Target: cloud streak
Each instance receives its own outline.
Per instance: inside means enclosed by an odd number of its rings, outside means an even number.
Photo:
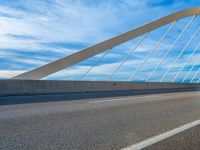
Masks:
[[[21,0],[11,1],[1,1],[0,6],[0,55],[1,53],[0,60],[1,77],[4,78],[9,78],[13,73],[16,74],[28,70],[73,53],[103,40],[114,36],[161,17],[179,10],[197,6],[200,4],[199,0],[187,1],[168,1],[164,0],[160,1],[140,0],[134,0],[134,2],[130,0],[119,1],[109,0],[85,1],[79,0],[75,1],[69,0],[59,0],[51,1],[47,0],[41,1]],[[91,78],[102,76],[102,72],[107,72],[111,71],[105,67],[114,68],[132,48],[133,48],[137,41],[136,39],[112,50],[104,60],[95,68],[96,72],[91,71]],[[149,38],[138,48],[136,53],[131,57],[127,63],[131,66],[139,65],[138,63],[145,56],[156,41],[166,29],[166,27],[153,32],[151,38]],[[62,79],[64,74],[77,77],[85,70],[87,69],[89,64],[93,64],[93,60],[86,60],[86,61],[56,74],[46,79]],[[170,45],[170,40],[172,40],[182,27],[185,24],[181,22],[170,36],[152,57],[152,62],[157,61]],[[130,74],[130,67],[124,65],[126,69],[122,69],[125,73]],[[187,36],[181,40],[183,41],[187,41]],[[166,64],[162,66],[165,68],[169,65]],[[147,66],[146,70],[150,69],[147,64]],[[173,56],[174,52],[169,55]],[[3,70],[7,67],[7,71]]]

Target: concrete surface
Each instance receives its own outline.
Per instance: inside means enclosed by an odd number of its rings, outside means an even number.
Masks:
[[[124,91],[129,91],[146,90],[144,91],[151,90],[159,90],[172,89],[170,90],[179,89],[184,89],[188,88],[193,89],[198,89],[200,88],[200,84],[196,83],[191,84],[189,83],[165,83],[151,82],[147,83],[143,82],[139,83],[135,82],[119,82],[109,81],[111,82],[105,81],[63,81],[43,80],[0,80],[0,96],[15,95],[23,95],[44,94],[48,94],[69,93],[78,93],[93,92]]]
[[[99,98],[82,100],[53,102],[35,103],[11,105],[0,105],[0,149],[4,150],[21,149],[47,150],[64,149],[88,149],[101,150],[120,149],[139,142],[162,133],[191,122],[200,119],[200,91],[195,91],[191,92],[183,92],[159,94],[155,94],[107,98]],[[168,144],[163,144],[161,141],[159,149],[167,149],[166,147],[173,149],[181,146],[186,147],[188,146],[194,148],[199,146],[199,135],[194,130],[198,130],[198,127],[185,133],[187,137],[191,137],[197,139],[192,144],[190,141],[184,142],[184,141],[176,146],[176,142],[168,142]],[[171,138],[180,139],[180,134]]]
[[[151,94],[166,93],[170,93],[188,91],[198,91],[198,89],[194,89],[189,88],[185,89],[174,89],[148,90],[144,90],[126,91],[118,91],[110,92],[112,91],[106,92],[91,92],[83,93],[85,92],[79,93],[74,93],[46,94],[28,95],[22,95],[12,96],[14,95],[8,96],[0,96],[0,105],[8,105],[17,104],[34,103],[38,103],[58,101],[65,101],[78,100],[82,100],[89,99],[94,100],[97,98],[116,98],[120,96],[124,96],[124,98],[127,96],[142,95]]]

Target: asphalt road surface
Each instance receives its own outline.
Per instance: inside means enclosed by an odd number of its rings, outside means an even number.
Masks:
[[[139,145],[138,149],[142,148],[147,149],[200,149],[200,92],[196,91],[194,92],[186,92],[159,94],[155,94],[132,96],[127,96],[93,99],[66,101],[20,104],[4,105],[0,105],[0,150],[58,150],[56,149],[77,150],[89,149],[96,150],[125,149],[134,149]]]

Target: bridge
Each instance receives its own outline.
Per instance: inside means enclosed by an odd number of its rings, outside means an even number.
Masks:
[[[0,86],[0,149],[144,149],[179,149],[177,148],[187,149],[200,148],[200,125],[200,91],[200,70],[199,65],[200,61],[199,40],[200,20],[199,16],[200,12],[200,7],[196,7],[174,13],[136,28],[112,38],[108,39],[72,54],[29,71],[25,72],[7,80],[0,80]],[[78,66],[92,58],[91,64],[77,75],[69,75],[76,78],[64,80],[45,80],[50,76],[62,70]],[[93,73],[94,70],[99,68],[107,57],[115,51],[115,54],[121,53],[123,57],[114,62],[115,65],[109,68],[109,72],[104,72],[98,75]],[[122,51],[127,45],[132,47],[129,51]],[[109,67],[109,61],[108,61],[103,65]]]

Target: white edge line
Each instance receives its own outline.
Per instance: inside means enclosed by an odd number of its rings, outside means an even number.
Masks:
[[[115,101],[124,100],[130,100],[142,98],[151,98],[162,97],[160,95],[156,95],[154,96],[141,96],[129,98],[118,98],[106,100],[90,101],[88,102],[90,103],[94,103],[107,102]]]
[[[166,96],[170,95],[173,96],[181,96],[176,94],[178,93],[163,93],[165,94],[161,94],[151,95],[153,94],[149,95],[142,96],[132,97],[127,97],[117,98],[102,100],[104,99],[100,100],[92,101],[88,101],[88,103],[100,103],[103,102],[101,103],[105,102],[109,102],[123,100],[132,100],[142,98],[154,98]],[[183,92],[181,93],[186,94],[191,93],[189,92]],[[178,94],[180,94],[179,92]],[[185,95],[181,95],[183,96]]]
[[[190,123],[184,125],[169,131],[165,132],[161,134],[148,139],[132,145],[122,149],[120,150],[139,150],[147,147],[154,144],[159,142],[168,138],[184,131],[200,124],[200,119],[195,121],[194,121]]]

